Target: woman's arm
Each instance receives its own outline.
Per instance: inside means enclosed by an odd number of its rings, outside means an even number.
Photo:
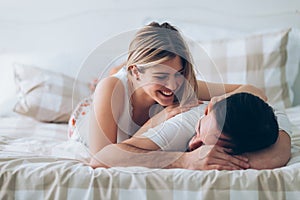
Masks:
[[[90,121],[89,142],[90,150],[93,155],[107,145],[117,142],[117,131],[118,129],[117,122],[121,108],[123,104],[124,98],[122,98],[124,91],[123,87],[120,83],[119,79],[112,77],[108,77],[108,78],[101,80],[98,84],[95,91],[94,96],[93,102],[90,114]],[[117,97],[113,95],[118,95],[118,99]]]
[[[109,145],[105,147],[95,155],[92,158],[90,164],[93,168],[103,167],[107,168],[120,166],[124,167],[133,166],[141,166],[151,168],[180,168],[198,170],[208,170],[212,169],[225,170],[231,170],[244,169],[249,167],[249,165],[243,156],[231,156],[226,153],[226,149],[222,147],[215,145],[205,145],[191,152],[174,152],[154,151],[150,151],[138,148],[129,144],[125,143],[120,143],[116,144]]]
[[[263,91],[251,85],[230,84],[226,84],[216,83],[206,82],[198,80],[197,82],[198,84],[199,95],[199,99],[202,100],[207,101],[212,99],[212,97],[216,97],[222,99],[233,94],[243,92],[251,93],[252,94],[259,97],[265,101],[267,101],[267,98]]]

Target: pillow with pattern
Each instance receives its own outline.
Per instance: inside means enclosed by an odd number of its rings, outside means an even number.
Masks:
[[[90,94],[88,83],[79,82],[72,78],[63,74],[50,71],[33,66],[18,64],[14,64],[14,77],[17,88],[18,100],[14,108],[14,111],[20,114],[28,116],[40,121],[45,122],[67,123],[73,110],[73,106],[78,104],[77,103],[82,99]]]
[[[223,83],[246,84],[251,84],[263,90],[267,96],[270,104],[278,108],[286,108],[291,106],[292,100],[289,94],[291,91],[286,78],[287,46],[288,37],[290,29],[280,31],[258,34],[240,38],[217,40],[200,43],[191,43],[190,46],[192,54],[193,54],[198,78],[206,81]]]

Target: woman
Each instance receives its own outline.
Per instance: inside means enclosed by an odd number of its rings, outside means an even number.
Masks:
[[[95,90],[91,115],[90,125],[89,146],[91,153],[95,154],[108,144],[121,142],[131,137],[132,135],[141,133],[163,122],[167,119],[177,114],[188,110],[192,107],[198,104],[197,99],[202,100],[212,100],[212,102],[218,101],[226,96],[239,92],[246,92],[251,93],[265,100],[266,98],[262,91],[252,86],[246,85],[219,84],[196,81],[190,53],[187,46],[179,32],[176,28],[167,23],[159,24],[154,22],[138,31],[130,45],[128,58],[125,66],[114,75],[104,79],[99,82]]]

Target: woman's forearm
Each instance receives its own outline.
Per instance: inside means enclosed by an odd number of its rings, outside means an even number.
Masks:
[[[206,82],[199,80],[197,82],[198,86],[199,94],[198,98],[201,100],[205,100],[206,101],[211,100],[211,98],[216,97],[220,99],[226,98],[226,97],[236,93],[247,92],[259,97],[265,101],[267,101],[267,97],[266,96],[262,90],[252,85],[247,84],[243,85],[239,84],[228,84],[218,83]]]
[[[194,151],[190,152],[176,152],[154,151],[150,151],[138,148],[134,146],[128,144],[122,143],[105,146],[101,151],[100,151],[92,157],[90,164],[93,168],[104,167],[106,168],[111,167],[117,167],[140,166],[150,168],[180,168],[198,170],[208,170],[212,169],[225,170],[229,170],[244,169],[249,167],[248,161],[241,157],[237,156],[231,156],[227,154],[223,147],[220,147],[216,145],[204,145]]]
[[[267,97],[264,92],[260,89],[252,85],[242,85],[235,90],[229,93],[230,94],[232,94],[244,92],[250,93],[254,95],[259,97],[265,101],[267,101]]]
[[[184,168],[182,160],[183,152],[174,152],[154,151],[150,151],[138,148],[137,147],[122,143],[117,143],[119,144],[114,144],[106,146],[100,151],[91,158],[90,164],[93,168],[104,167],[106,168],[120,166],[124,167],[135,166],[139,166],[151,168]]]

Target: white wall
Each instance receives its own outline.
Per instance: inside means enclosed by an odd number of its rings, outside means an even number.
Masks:
[[[158,19],[179,22],[196,22],[203,25],[212,25],[248,31],[291,26],[300,27],[300,0],[256,0],[252,1],[238,0],[227,0],[223,1],[213,0],[196,0],[192,1],[172,0],[154,0],[150,1],[128,0],[90,0],[86,1],[60,0],[45,1],[33,0],[22,1],[16,0],[5,1],[0,0],[0,28],[1,32],[0,45],[0,53],[16,51],[23,52],[33,51],[58,50],[68,53],[71,51],[81,51],[81,48],[93,48],[95,43],[103,41],[113,35],[140,27],[152,19]]]
[[[195,0],[191,1],[173,0],[154,0],[150,1],[130,0],[89,0],[85,1],[73,0],[53,0],[49,1],[31,0],[24,1],[14,0],[0,0],[0,92],[6,96],[14,95],[14,85],[12,81],[12,69],[11,64],[15,61],[38,65],[73,76],[77,73],[81,64],[93,49],[110,38],[123,32],[133,30],[152,20],[161,21],[169,21],[181,28],[187,36],[195,37],[195,33],[190,32],[190,24],[196,24],[209,27],[217,27],[246,32],[258,31],[286,27],[300,27],[300,0],[226,0],[222,1],[216,0]],[[221,37],[222,32],[216,30],[216,37]],[[0,98],[0,105],[8,98]],[[100,65],[109,64],[105,62]],[[124,44],[124,49],[128,47]]]

